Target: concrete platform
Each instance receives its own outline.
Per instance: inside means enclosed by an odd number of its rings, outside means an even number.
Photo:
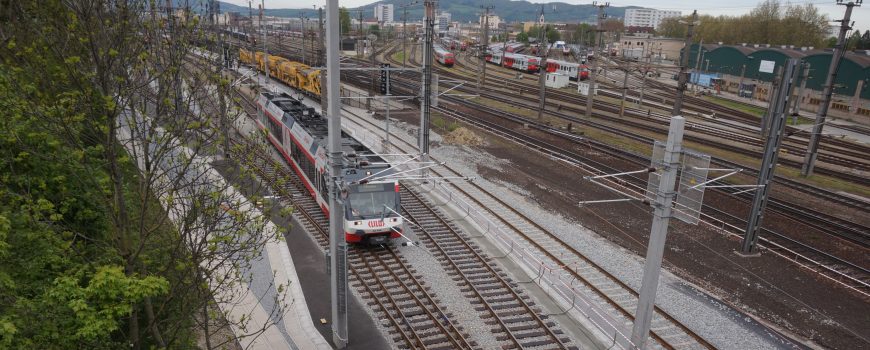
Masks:
[[[324,254],[310,235],[295,218],[287,218],[279,213],[284,207],[279,204],[268,208],[262,208],[266,216],[276,225],[282,227],[291,227],[290,231],[284,232],[285,244],[294,265],[298,283],[301,288],[302,296],[297,295],[295,300],[303,300],[310,313],[309,317],[318,332],[333,348],[331,324],[330,283],[326,270],[326,262]],[[348,333],[349,340],[347,349],[389,349],[387,343],[375,325],[375,321],[368,315],[359,301],[351,296],[348,301]],[[230,165],[215,167],[224,176],[236,186],[244,195],[270,196],[274,194],[263,184],[248,178],[240,178],[238,166]],[[327,319],[327,324],[321,324],[320,318]]]
[[[259,256],[251,256],[250,265],[233,272],[231,264],[216,266],[218,275],[239,273],[252,280],[243,279],[233,284],[218,283],[215,293],[218,305],[230,320],[247,320],[242,327],[238,322],[230,324],[240,345],[247,349],[327,349],[332,348],[315,328],[310,315],[294,264],[289,255],[286,242],[275,239],[266,239]],[[240,203],[238,210],[248,213],[252,219],[263,214],[232,185],[232,180],[217,169],[232,162],[215,161],[212,157],[193,153],[179,140],[172,138],[166,146],[175,150],[176,156],[187,155],[192,157],[185,173],[159,172],[154,182],[158,185],[174,181],[181,176],[199,181],[203,184],[212,184],[223,191],[224,198]],[[119,140],[140,167],[144,164],[144,160],[136,157],[144,148],[141,142],[133,137],[132,125],[147,122],[147,117],[135,116],[134,112],[122,113],[118,135]],[[165,209],[170,220],[177,223],[190,219],[194,212],[189,212],[184,200],[169,201],[167,193],[158,191],[156,195]],[[205,239],[210,235],[210,231],[189,231],[194,239]],[[276,226],[268,221],[263,228],[263,234],[269,237],[269,232],[275,232]],[[282,293],[276,290],[279,285],[284,287]],[[239,232],[241,236],[252,232]],[[158,129],[154,133],[159,134],[164,132]],[[235,220],[230,216],[226,220]]]

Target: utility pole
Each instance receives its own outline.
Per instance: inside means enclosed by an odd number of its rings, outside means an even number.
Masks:
[[[305,23],[304,12],[300,11],[299,18],[300,18],[301,30],[302,41],[301,52],[301,59],[303,64],[306,64],[306,50],[305,45],[306,47],[305,32]]]
[[[647,77],[649,71],[649,67],[651,64],[651,54],[647,58],[647,64],[642,70],[642,74],[643,74],[641,87],[639,101],[638,105],[642,108],[644,97],[645,86]]]
[[[248,0],[249,6],[249,16],[250,22],[248,28],[248,32],[249,44],[250,44],[249,48],[251,55],[255,57],[255,44],[254,39],[256,36],[254,35],[253,22],[252,0]]]
[[[409,6],[416,5],[420,0],[415,0],[398,6],[403,9],[403,20],[402,33],[403,31],[402,40],[402,48],[403,56],[402,60],[403,62],[402,66],[403,68],[407,67],[406,63],[407,57],[406,42],[407,44],[407,32],[406,28],[407,24],[407,10]]]
[[[538,121],[543,121],[543,114],[545,106],[546,96],[546,81],[548,73],[547,66],[547,59],[549,48],[546,30],[546,26],[544,22],[544,6],[542,3],[539,21],[539,33],[540,31],[539,51],[541,54],[541,62],[539,66],[539,100]]]
[[[477,83],[476,90],[477,96],[481,94],[482,85],[484,85],[486,80],[486,55],[488,51],[489,27],[489,12],[494,6],[481,6],[484,10],[484,24],[481,30],[481,44],[479,52],[481,69],[480,68],[481,73],[477,77]],[[503,50],[501,61],[503,64],[505,57],[505,53]]]
[[[601,4],[594,0],[593,5],[598,7],[598,12],[596,25],[595,42],[593,48],[593,55],[594,59],[592,63],[587,99],[586,112],[586,119],[591,118],[594,100],[593,96],[595,93],[595,89],[597,73],[598,60],[604,59],[599,55],[598,44],[602,30],[602,22],[605,17],[604,13],[604,9],[609,6],[609,2]]]
[[[261,0],[260,11],[259,15],[260,23],[260,30],[262,31],[263,45],[264,68],[265,74],[265,82],[266,88],[268,91],[270,82],[269,67],[269,57],[267,47],[267,38],[263,22],[264,0]]]
[[[402,47],[403,56],[402,54],[403,60],[403,68],[407,67],[406,63],[407,49],[406,51],[407,36],[407,32],[406,28],[407,22],[407,8],[408,4],[402,6],[403,8],[403,36],[402,43],[403,49]]]
[[[326,59],[325,60],[326,50],[325,33],[323,15],[323,7],[318,8],[319,24],[319,45],[318,66],[324,66]],[[327,115],[326,113],[328,108],[327,89],[327,82],[328,78],[326,78],[321,74],[320,82],[321,86],[320,103],[321,101],[321,115]],[[340,27],[339,29],[339,43],[340,41]]]
[[[697,11],[695,10],[692,15],[692,19],[688,24],[687,34],[684,49],[684,53],[681,59],[681,64],[678,79],[677,94],[674,102],[674,106],[671,114],[674,116],[680,115],[688,78],[687,73],[688,61],[688,57],[690,53],[690,49],[692,42],[694,27],[697,21]],[[700,51],[700,44],[699,49]]]
[[[784,137],[788,106],[797,78],[797,67],[799,63],[799,59],[788,59],[785,68],[779,70],[785,72],[781,79],[779,87],[771,98],[773,106],[772,111],[770,133],[767,137],[762,161],[757,182],[758,188],[754,195],[752,208],[739,254],[743,256],[751,256],[757,254],[757,241],[769,195],[772,186],[780,148]]]
[[[208,5],[209,23],[213,30],[218,33],[218,46],[220,54],[217,70],[222,77],[223,75],[223,69],[232,67],[229,57],[229,48],[225,45],[224,34],[217,30],[218,25],[217,20],[217,16],[219,12],[219,1],[211,0],[206,4]],[[227,94],[231,88],[227,86],[227,90],[218,91],[218,95],[220,112],[220,127],[222,138],[222,142],[223,149],[221,154],[225,159],[229,159],[230,153],[229,119],[227,113]]]
[[[363,14],[362,9],[358,9],[358,42],[365,43],[365,38],[363,28]],[[360,53],[358,54],[360,58],[364,58],[365,50],[365,46],[361,45],[358,51]]]
[[[339,49],[340,33],[340,27],[338,0],[327,0],[327,35],[325,39],[326,43],[328,107],[328,126],[330,178],[329,186],[330,206],[330,233],[329,237],[330,245],[331,314],[332,318],[333,342],[338,349],[345,348],[348,342],[347,329],[347,262],[346,258],[347,246],[344,237],[343,218],[344,208],[340,196],[343,184],[342,172],[343,154],[341,150],[341,103],[339,91],[340,77],[340,53]]]
[[[653,220],[650,231],[650,237],[644,267],[644,272],[635,315],[631,338],[633,349],[644,349],[648,337],[654,306],[669,221],[672,214],[672,204],[676,193],[674,189],[680,164],[681,146],[683,135],[685,119],[681,116],[672,116],[671,120],[667,142],[662,163],[664,168],[660,178],[655,200],[652,204],[654,211]]]
[[[697,92],[698,88],[698,84],[700,67],[700,63],[702,59],[703,43],[703,39],[701,39],[698,46],[698,50],[696,58],[695,67],[694,69],[695,77],[694,81],[692,83],[692,90]],[[689,47],[688,45],[687,48]],[[688,53],[688,48],[687,51]]]
[[[630,62],[626,62],[624,69],[624,79],[623,83],[621,96],[620,113],[620,117],[624,117],[625,105],[626,96],[628,87],[628,81],[630,69]]]
[[[768,107],[765,113],[762,117],[760,132],[760,136],[765,137],[768,135],[768,129],[770,126],[773,116],[775,105],[775,99],[774,92],[780,84],[780,77],[782,73],[782,67],[777,67],[776,72],[771,82],[771,92],[769,96],[768,103]]]
[[[846,10],[844,18],[841,22],[840,30],[837,43],[832,54],[832,58],[825,84],[823,87],[823,98],[816,117],[804,162],[801,172],[801,175],[805,177],[812,175],[817,157],[817,153],[825,121],[833,92],[834,84],[839,66],[846,49],[845,44],[845,37],[848,30],[852,29],[850,21],[853,8],[862,4],[863,0],[856,0],[845,3],[841,0],[837,0],[837,5],[846,5]]]
[[[437,0],[424,0],[424,25],[423,64],[423,78],[421,90],[421,122],[419,134],[419,147],[421,154],[421,158],[423,162],[429,162],[429,131],[430,111],[432,92],[432,82],[433,40],[435,16],[437,5]],[[421,177],[425,177],[427,173],[425,168],[421,170]]]
[[[802,63],[804,67],[801,83],[797,97],[794,99],[793,104],[792,114],[793,118],[793,124],[797,125],[800,109],[800,102],[802,101],[806,86],[809,75],[811,65],[807,62]]]
[[[744,80],[746,65],[744,64],[742,64],[740,77],[738,87],[738,97],[742,97],[743,84]]]

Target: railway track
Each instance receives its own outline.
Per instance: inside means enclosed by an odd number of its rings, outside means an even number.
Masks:
[[[763,229],[762,245],[769,248],[771,252],[812,270],[829,279],[850,289],[865,295],[870,295],[870,271],[858,265],[837,257],[780,233],[767,229]],[[540,150],[551,156],[562,154],[556,158],[569,160],[575,164],[590,164],[590,160],[576,154],[565,154],[559,147],[535,140],[509,128],[497,131],[493,131],[497,124],[484,122],[440,107],[439,112],[452,116],[457,119],[515,141],[520,140],[521,144]],[[745,225],[745,221],[734,216],[709,206],[704,207],[706,219],[712,221],[711,225],[724,229],[727,228],[730,235],[741,237],[742,228],[734,225]],[[586,144],[592,143],[600,152],[636,162],[643,166],[648,165],[648,160],[644,157],[589,140],[582,140]],[[552,134],[559,134],[569,138],[580,138],[558,130],[554,130],[544,125],[539,125],[526,119],[493,109],[488,112],[497,115],[499,119],[513,119],[516,123],[530,125]],[[866,229],[861,227],[854,237],[859,244],[866,244],[867,240]],[[608,172],[613,173],[621,171],[602,164],[596,164],[593,168],[597,173]],[[828,218],[811,211],[804,214],[816,218],[822,225]],[[637,186],[645,187],[646,179],[634,178]],[[474,108],[487,110],[475,104]],[[411,91],[415,91],[413,87],[406,87]],[[837,221],[832,221],[835,226]]]
[[[502,343],[501,348],[569,349],[575,348],[553,321],[549,321],[526,295],[496,267],[472,244],[460,245],[456,244],[464,234],[453,224],[445,219],[416,193],[407,188],[403,194],[403,213],[419,224],[419,233],[450,270],[460,277],[462,288],[469,291],[465,296],[469,298],[483,318],[490,319],[491,334]],[[455,325],[453,314],[448,313],[410,265],[394,247],[383,246],[375,249],[351,248],[348,253],[352,284],[373,308],[387,320],[385,328],[392,329],[393,341],[408,348],[433,349],[459,349],[480,348],[460,326]],[[273,179],[269,184],[283,200],[293,206],[309,232],[315,232],[318,243],[323,247],[328,247],[327,219],[315,201],[308,196],[304,187],[295,176],[282,167],[269,155],[248,149],[236,156],[250,156],[254,162],[253,168],[262,179]]]
[[[748,128],[745,133],[733,132],[740,126],[711,117],[701,122],[688,121],[687,126],[687,140],[740,154],[756,159],[761,157],[764,141],[756,135],[756,130]],[[834,148],[829,144],[819,156],[821,162],[851,170],[853,174],[840,169],[818,168],[818,173],[862,184],[870,185],[870,177],[865,175],[870,169],[865,152],[842,147]],[[600,113],[601,110],[617,116],[621,110],[618,104],[595,100],[593,117],[612,123],[626,125],[633,128],[666,135],[669,117],[630,107],[624,108],[625,118],[616,117]],[[485,87],[488,93],[481,96],[513,106],[534,110],[538,108],[537,102],[524,98],[522,94],[536,95],[537,87],[518,81],[514,78],[494,77],[489,79],[498,81],[497,88]],[[578,95],[548,88],[548,98],[560,102],[558,109],[551,105],[546,114],[575,123],[583,123],[587,121],[574,116],[585,114],[585,107],[576,106]],[[807,143],[792,143],[787,139],[782,148],[784,154],[790,154],[801,159]],[[802,166],[802,161],[780,158],[780,163],[798,169]],[[438,67],[442,74],[461,79],[465,77],[450,70]],[[517,99],[506,97],[521,90],[521,96]],[[799,135],[799,129],[787,130],[794,135]],[[848,143],[852,147],[862,147],[853,143]],[[728,139],[728,143],[721,142]]]
[[[794,255],[790,259],[796,261],[805,266],[809,266],[823,270],[823,271],[819,273],[826,274],[827,269],[831,267],[831,263],[819,263],[818,259],[808,258],[806,257],[807,253],[803,253],[793,248],[788,248],[781,244],[773,243],[764,241],[765,246],[770,245],[769,250],[780,250],[778,254],[783,256],[788,255]],[[833,275],[835,275],[834,279],[841,278],[843,273],[838,272]],[[550,152],[549,150],[544,152]],[[862,281],[866,284],[866,281]],[[865,274],[866,270],[864,270]]]
[[[862,225],[814,210],[772,199],[769,204],[770,208],[788,216],[799,220],[812,219],[807,224],[823,232],[854,243],[865,248],[870,246],[870,234],[868,234],[868,228]],[[792,180],[783,179],[787,184],[803,192],[837,200],[843,204],[864,210],[870,209],[870,204],[857,199],[832,193],[827,191],[804,185]],[[653,143],[651,139],[610,126],[592,122],[562,113],[561,117],[581,125],[590,125],[605,131],[647,144]],[[564,134],[538,122],[490,107],[456,99],[455,103],[494,114],[502,114],[509,115],[517,122],[523,124],[538,124],[541,129],[556,134]],[[649,161],[639,155],[621,151],[621,157],[640,163]],[[741,164],[721,159],[714,159],[716,164],[723,167],[738,168],[743,168]],[[511,104],[511,99],[495,94],[490,94],[486,97]],[[748,204],[752,199],[752,193],[743,193],[737,197]],[[719,191],[729,195],[738,191],[723,189]],[[757,175],[756,171],[750,169],[745,172],[750,176]],[[720,215],[733,222],[732,215]],[[630,121],[626,123],[637,124]],[[561,113],[552,111],[549,113]]]
[[[445,219],[446,215],[433,207],[432,203],[414,191],[404,191],[402,195],[402,210],[405,217],[418,224],[418,235],[429,251],[434,253],[441,262],[443,267],[454,276],[454,280],[458,280],[466,293],[476,299],[487,300],[484,304],[475,307],[478,312],[484,313],[494,332],[501,332],[507,334],[505,339],[522,348],[565,348],[570,342],[547,316],[526,296],[518,290],[518,284],[505,277],[505,273],[499,268],[492,266],[491,259],[483,254],[481,249],[455,224]]]
[[[607,313],[617,315],[618,319],[609,321],[613,324],[630,324],[633,319],[633,311],[636,306],[637,293],[614,276],[563,241],[494,195],[473,183],[459,182],[448,185],[453,189],[451,200],[471,203],[478,208],[486,208],[486,215],[491,217],[493,229],[497,226],[511,236],[503,242],[515,242],[511,248],[503,250],[509,254],[519,254],[523,251],[527,258],[537,260],[537,271],[542,274],[547,270],[549,274],[558,274],[565,281],[570,281],[571,287],[567,289],[565,297],[569,300],[575,299],[579,306],[583,297],[572,297],[588,289],[593,295],[584,301],[598,305],[608,305]],[[700,348],[714,348],[712,345],[668,314],[657,307],[651,336],[658,346],[667,349]],[[402,145],[399,149],[403,151],[410,151],[414,149],[413,141],[404,140],[403,135],[397,133],[393,135],[395,143],[401,141]],[[435,176],[446,177],[462,175],[448,167],[432,168]],[[608,334],[618,333],[622,343],[628,341],[623,329],[609,328],[602,324],[609,320],[601,320],[603,331]],[[355,119],[354,123],[369,123],[368,128],[379,128],[374,123]],[[599,315],[592,315],[588,317],[602,317]]]

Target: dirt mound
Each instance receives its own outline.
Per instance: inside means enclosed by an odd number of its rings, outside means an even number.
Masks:
[[[484,144],[484,139],[476,134],[472,131],[468,129],[463,127],[459,127],[443,136],[443,142],[450,144],[456,144],[472,146],[479,146]]]

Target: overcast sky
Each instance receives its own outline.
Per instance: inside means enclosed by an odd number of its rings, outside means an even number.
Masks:
[[[609,1],[614,6],[637,6],[667,10],[678,10],[689,15],[695,8],[702,14],[721,15],[740,15],[748,12],[758,4],[761,0],[630,0],[620,1]],[[792,4],[801,4],[812,3],[832,19],[842,19],[846,6],[837,6],[835,0],[791,0]],[[325,0],[265,0],[265,8],[309,8],[313,5],[321,6],[325,4]],[[870,1],[862,7],[854,7],[852,19],[855,23],[855,27],[862,31],[870,29]],[[349,7],[355,7],[372,3],[375,0],[340,0],[339,5]],[[573,4],[591,4],[592,1],[572,0],[558,1]],[[227,2],[239,5],[248,5],[248,0],[222,0]],[[536,3],[545,3],[552,1],[530,0]],[[256,6],[260,1],[254,0]],[[498,9],[494,9],[497,14]]]

